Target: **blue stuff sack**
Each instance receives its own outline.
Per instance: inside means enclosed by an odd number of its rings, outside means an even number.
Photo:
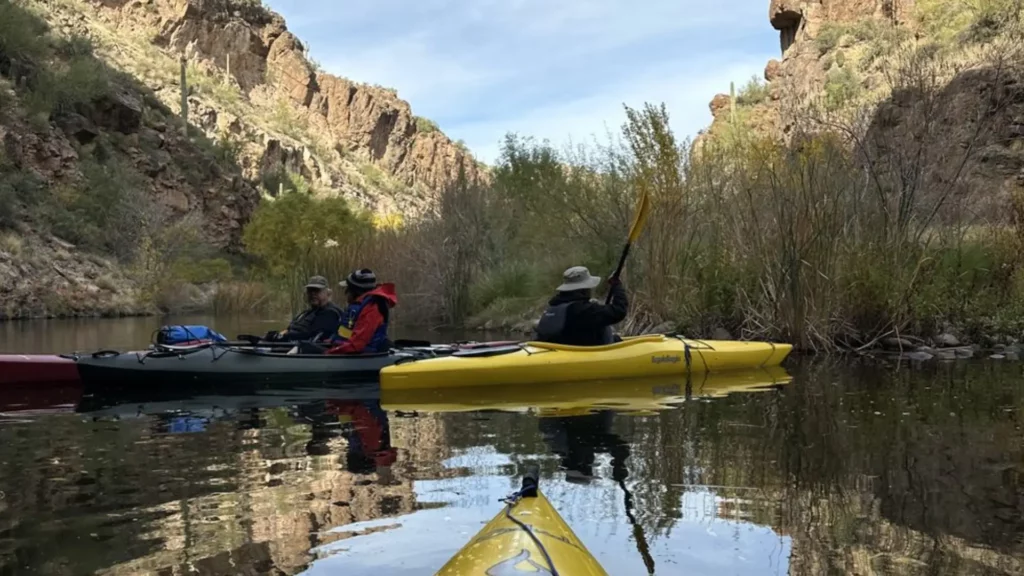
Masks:
[[[156,340],[157,344],[177,345],[188,344],[197,344],[213,342],[223,342],[227,340],[226,337],[206,326],[200,325],[176,325],[172,326],[164,326],[159,329]]]

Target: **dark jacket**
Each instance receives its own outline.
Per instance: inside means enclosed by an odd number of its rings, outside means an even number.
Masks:
[[[320,335],[319,339],[327,339],[336,332],[342,320],[343,312],[338,306],[331,302],[321,308],[310,308],[296,316],[288,326],[287,333],[283,335],[281,339],[290,341],[301,340],[306,340]]]
[[[544,318],[541,319],[536,337],[538,341],[581,346],[595,346],[610,343],[610,327],[625,319],[628,309],[628,300],[624,288],[620,282],[610,286],[611,300],[608,305],[593,301],[583,292],[560,292],[549,301],[549,307],[545,314],[558,314],[558,308],[562,305],[567,305],[564,309],[564,323],[556,333],[546,333],[547,324]],[[554,325],[561,324],[556,320]]]

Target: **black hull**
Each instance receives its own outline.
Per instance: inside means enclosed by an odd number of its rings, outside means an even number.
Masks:
[[[77,360],[78,371],[86,393],[124,389],[156,391],[170,389],[180,392],[184,390],[247,393],[266,387],[318,387],[377,382],[382,368],[401,362],[426,357],[424,353],[406,352],[356,356],[294,355],[276,354],[249,349],[211,347],[179,353],[157,352],[132,352],[116,354],[83,356]]]

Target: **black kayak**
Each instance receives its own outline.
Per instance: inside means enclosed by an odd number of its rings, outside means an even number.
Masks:
[[[115,388],[124,386],[153,388],[170,386],[189,388],[215,386],[219,389],[238,386],[249,387],[254,384],[267,385],[305,386],[326,385],[377,381],[382,368],[403,362],[438,356],[437,352],[429,349],[400,349],[378,354],[352,355],[288,354],[279,348],[273,348],[210,345],[184,348],[163,347],[135,352],[100,351],[90,354],[70,356],[76,363],[83,386],[88,390]]]

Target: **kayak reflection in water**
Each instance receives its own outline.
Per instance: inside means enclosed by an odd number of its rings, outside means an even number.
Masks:
[[[552,417],[543,417],[539,419],[539,426],[542,436],[553,452],[561,456],[561,466],[566,469],[566,479],[571,482],[587,484],[593,479],[593,469],[596,453],[601,452],[609,453],[612,458],[612,478],[617,482],[623,482],[628,476],[626,461],[630,455],[629,444],[611,430],[615,412],[605,410],[583,415]]]
[[[561,464],[566,470],[566,480],[578,484],[589,484],[593,479],[593,465],[597,451],[611,454],[612,478],[623,491],[626,516],[633,529],[634,540],[649,575],[655,574],[655,564],[642,526],[633,513],[633,496],[624,483],[628,476],[626,461],[631,453],[628,443],[611,430],[615,413],[609,409],[581,415],[539,418],[539,426],[542,436],[553,452],[561,456]]]
[[[340,434],[347,442],[345,469],[354,474],[367,474],[378,473],[384,485],[390,482],[391,468],[397,457],[397,450],[391,446],[390,429],[387,413],[382,408],[379,400],[327,400],[322,403],[308,404],[298,407],[299,415],[310,422],[312,438],[305,444],[308,455],[327,455],[331,453],[330,440],[338,436],[338,428],[340,424]]]

